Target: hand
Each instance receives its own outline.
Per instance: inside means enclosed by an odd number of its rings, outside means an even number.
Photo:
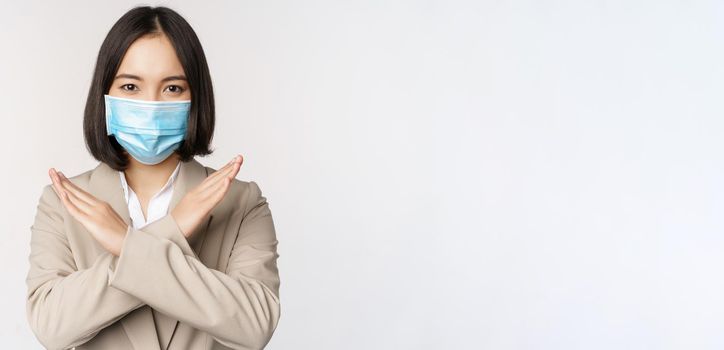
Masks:
[[[99,200],[89,193],[81,189],[63,175],[62,172],[57,172],[53,167],[48,171],[53,184],[53,188],[65,207],[72,216],[82,224],[101,245],[104,249],[119,257],[128,226],[123,220],[107,202]]]
[[[243,156],[237,155],[226,165],[204,179],[204,181],[186,194],[170,213],[187,239],[196,228],[208,214],[221,200],[225,196],[230,184],[236,176],[243,161]]]

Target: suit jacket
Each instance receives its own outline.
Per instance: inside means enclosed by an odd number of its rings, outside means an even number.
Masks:
[[[225,196],[187,240],[170,214],[139,229],[132,227],[118,172],[101,162],[93,169],[69,178],[74,184],[110,205],[129,226],[120,257],[116,257],[104,249],[83,225],[72,217],[49,184],[43,188],[31,232],[30,268],[27,277],[27,317],[32,330],[42,344],[49,349],[155,349],[263,349],[276,329],[280,314],[277,238],[269,206],[257,183],[233,179]],[[168,212],[192,189],[216,170],[193,159],[181,164]]]

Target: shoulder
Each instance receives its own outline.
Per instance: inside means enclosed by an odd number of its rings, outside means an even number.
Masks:
[[[240,211],[245,214],[255,207],[267,203],[267,198],[263,195],[259,184],[253,180],[242,180],[234,178],[231,182],[223,201],[225,205],[229,205],[233,207],[234,211]],[[207,172],[208,177],[218,170],[208,166],[204,166]]]
[[[48,181],[43,186],[41,190],[40,201],[50,204],[60,204],[60,200],[53,187],[53,183],[48,176]],[[71,175],[65,174],[68,179],[76,185],[82,189],[87,190],[89,186],[90,179],[92,174],[95,169],[89,169],[87,170],[75,175]]]
[[[48,181],[43,186],[37,202],[36,220],[34,227],[50,230],[64,220],[63,215],[64,211],[62,201],[55,191],[52,182],[48,177]],[[91,169],[72,176],[66,175],[70,181],[77,185],[84,190],[88,188],[89,180],[93,169]],[[55,224],[48,224],[55,221]]]

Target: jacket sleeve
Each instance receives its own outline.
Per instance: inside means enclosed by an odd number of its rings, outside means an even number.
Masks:
[[[45,185],[40,197],[34,222],[31,226],[31,236],[29,261],[30,265],[26,280],[27,287],[26,304],[27,319],[36,337],[45,348],[58,349],[71,348],[87,342],[103,329],[144,304],[141,300],[127,293],[108,286],[108,270],[116,257],[108,252],[101,253],[89,268],[77,269],[65,231],[63,217],[61,213],[62,203],[50,185]]]
[[[228,266],[225,271],[208,268],[196,257],[190,254],[188,243],[171,215],[167,215],[152,223],[139,229],[134,229],[125,237],[122,250],[109,281],[110,286],[137,297],[155,309],[195,328],[209,333],[217,342],[234,349],[264,349],[276,328],[280,316],[279,281],[277,265],[277,239],[269,206],[256,183],[252,181],[248,185],[249,191],[242,198],[232,216],[242,215],[237,237],[230,254]],[[232,222],[239,222],[232,217]]]

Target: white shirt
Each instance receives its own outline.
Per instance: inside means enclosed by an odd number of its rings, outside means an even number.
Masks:
[[[180,168],[181,162],[179,162],[176,168],[170,176],[163,188],[152,197],[149,201],[147,211],[147,218],[144,217],[140,202],[134,191],[128,186],[125,175],[123,171],[118,171],[124,191],[125,197],[133,228],[138,229],[159,219],[167,214],[171,198],[173,193],[174,183],[177,177]]]

